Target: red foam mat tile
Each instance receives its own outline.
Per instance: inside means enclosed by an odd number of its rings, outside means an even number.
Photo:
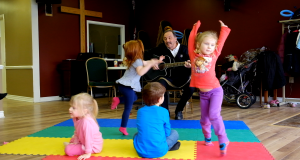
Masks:
[[[93,157],[93,156],[88,159],[89,160],[150,160],[147,158],[129,158],[131,157],[127,158],[113,157]],[[48,156],[44,158],[42,159],[44,160],[77,160],[78,156],[64,156],[50,155],[52,156]],[[159,160],[183,160],[181,159],[162,159],[156,158]]]
[[[261,143],[251,142],[230,142],[230,143],[227,149],[227,152],[226,156],[221,157],[220,155],[219,144],[218,142],[213,142],[215,146],[205,146],[203,141],[199,142],[198,140],[197,145],[197,153],[196,160],[220,160],[218,159],[227,160],[274,160],[274,158],[273,157]]]

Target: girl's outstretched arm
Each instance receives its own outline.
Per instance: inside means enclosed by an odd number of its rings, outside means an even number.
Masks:
[[[147,61],[143,61],[143,66],[138,66],[136,69],[136,73],[137,71],[138,75],[142,76],[150,70],[148,69],[151,69],[154,65],[158,65],[158,64],[163,62],[163,58],[164,60],[165,56],[160,56],[159,59],[152,59]]]
[[[219,37],[217,44],[217,47],[216,52],[217,50],[216,56],[219,56],[220,55],[225,42],[231,30],[231,29],[220,20],[219,20],[221,27],[221,29]]]
[[[198,28],[199,28],[201,24],[200,20],[198,20],[193,26],[192,31],[190,33],[188,43],[188,51],[190,58],[196,54],[194,52],[195,48],[195,39],[197,35]],[[195,54],[192,54],[193,53]]]

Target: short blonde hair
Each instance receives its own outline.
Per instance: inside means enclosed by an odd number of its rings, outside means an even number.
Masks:
[[[195,39],[195,49],[196,47],[195,51],[196,53],[200,53],[200,47],[199,49],[197,45],[198,43],[201,44],[204,39],[204,38],[209,37],[211,37],[215,39],[217,44],[218,38],[217,32],[213,31],[204,31],[206,32],[198,33]]]
[[[82,113],[82,116],[84,116],[83,111],[85,109],[87,109],[88,112],[93,118],[96,122],[97,124],[96,118],[98,114],[98,106],[97,102],[90,94],[86,93],[79,93],[79,94],[72,96],[71,100],[70,101],[70,105],[78,107],[79,111],[83,112]]]

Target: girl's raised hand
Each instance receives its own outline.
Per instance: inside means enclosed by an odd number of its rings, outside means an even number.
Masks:
[[[201,23],[199,19],[195,24],[194,22],[194,26],[197,25],[198,22]]]
[[[146,62],[151,64],[152,65],[152,69],[154,70],[158,70],[159,69],[158,64],[163,63],[163,59],[165,59],[165,56],[160,56],[159,59],[154,58],[149,61],[146,61]]]
[[[220,19],[219,21],[221,25],[221,27],[224,26],[224,27],[228,27],[228,26],[224,24]]]

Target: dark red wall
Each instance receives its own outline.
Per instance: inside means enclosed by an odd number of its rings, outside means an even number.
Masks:
[[[60,76],[57,67],[59,63],[66,59],[75,59],[80,50],[80,22],[79,15],[64,13],[60,13],[60,6],[79,8],[79,0],[62,0],[62,4],[53,4],[53,17],[45,16],[45,6],[41,4],[38,5],[39,15],[39,35],[40,69],[40,75],[41,97],[56,96],[60,94]],[[125,0],[85,0],[85,9],[88,10],[102,12],[103,18],[94,18],[86,16],[86,20],[91,20],[110,23],[121,24],[125,25],[125,29],[126,41],[130,39],[129,36],[130,28],[129,26],[131,10],[131,1]]]
[[[223,49],[222,55],[219,59],[218,64],[224,64],[224,56],[230,54],[240,55],[250,49],[266,46],[275,51],[277,48],[281,35],[281,25],[277,21],[289,19],[280,15],[280,11],[285,9],[294,10],[294,6],[300,7],[300,0],[290,0],[286,1],[278,0],[231,0],[231,9],[228,13],[224,11],[224,0],[136,0],[136,20],[137,30],[145,30],[150,36],[152,48],[156,43],[156,39],[158,34],[159,24],[161,20],[166,20],[170,22],[175,30],[181,31],[192,26],[197,20],[201,20],[202,24],[199,31],[212,30],[219,31],[220,27],[218,20],[221,20],[233,30],[228,38]],[[56,67],[63,59],[75,59],[80,50],[79,21],[79,16],[60,12],[59,8],[61,5],[75,8],[79,8],[79,0],[62,0],[62,4],[53,4],[53,17],[46,17],[44,11],[44,6],[39,4],[39,29],[40,51],[40,59],[41,97],[56,96],[60,94],[60,78]],[[124,24],[125,26],[126,41],[130,39],[133,23],[131,5],[131,0],[85,0],[85,5],[87,10],[97,11],[102,12],[104,18],[98,18],[86,17],[87,20],[92,20],[111,23]],[[292,97],[300,97],[300,93],[295,93],[300,87],[294,85],[292,94],[288,94],[290,90],[288,86],[286,90],[286,95]],[[281,89],[277,94],[281,97]],[[297,83],[297,78],[294,82]]]
[[[161,20],[169,21],[172,25],[174,30],[183,31],[188,28],[192,28],[193,24],[199,19],[202,23],[198,32],[209,30],[220,31],[220,25],[218,20],[221,20],[232,29],[232,30],[226,42],[221,55],[217,63],[221,64],[225,63],[224,57],[227,55],[232,54],[239,56],[246,51],[250,49],[266,46],[272,50],[276,51],[279,43],[282,32],[281,24],[277,22],[280,20],[288,20],[289,18],[280,15],[280,11],[286,9],[295,11],[294,6],[300,7],[300,0],[294,0],[285,1],[279,0],[231,0],[231,10],[226,12],[224,9],[224,0],[155,0],[141,1],[137,1],[138,22],[138,30],[145,30],[150,36],[152,46],[155,46],[158,33],[159,25]],[[300,93],[296,93],[295,90],[300,89],[294,84],[293,88],[294,93],[290,94],[290,89],[286,86],[286,96],[295,97],[300,97]],[[278,92],[278,96],[282,96],[281,88]]]

